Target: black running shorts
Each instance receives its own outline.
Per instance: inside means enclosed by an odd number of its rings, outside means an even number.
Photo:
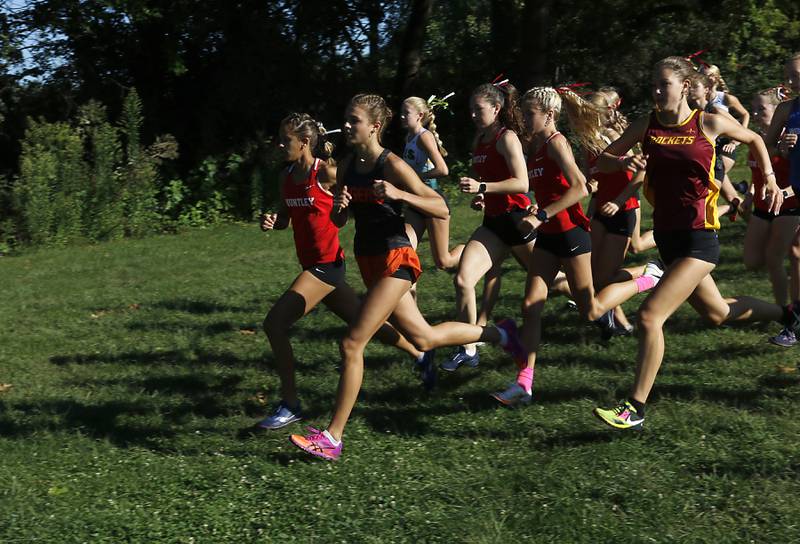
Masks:
[[[546,251],[560,258],[571,258],[583,254],[591,252],[591,240],[590,233],[579,225],[565,232],[557,233],[539,233],[536,240],[535,251]]]
[[[663,263],[668,266],[677,259],[684,258],[694,258],[717,265],[719,261],[720,247],[716,230],[680,230],[672,231],[654,232],[654,238]]]

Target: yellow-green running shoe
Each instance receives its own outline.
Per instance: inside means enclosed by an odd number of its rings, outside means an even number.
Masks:
[[[595,408],[593,411],[594,415],[609,426],[620,429],[629,429],[642,430],[645,417],[640,416],[632,404],[626,400],[611,409]]]

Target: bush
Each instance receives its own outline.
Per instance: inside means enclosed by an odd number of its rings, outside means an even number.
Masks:
[[[166,206],[158,201],[161,193],[159,167],[163,161],[177,158],[177,142],[169,135],[160,138],[150,147],[144,148],[140,141],[140,132],[144,121],[141,102],[134,88],[125,99],[119,124],[116,128],[108,120],[106,108],[93,100],[81,107],[74,124],[29,119],[22,145],[19,176],[9,199],[16,218],[16,227],[9,227],[4,220],[0,242],[9,245],[4,240],[13,240],[32,245],[60,245],[83,239],[97,241],[117,239],[123,236],[141,236],[161,230],[169,221],[169,213],[185,199],[185,194],[173,186]],[[213,193],[199,216],[215,218],[220,214],[222,197]]]

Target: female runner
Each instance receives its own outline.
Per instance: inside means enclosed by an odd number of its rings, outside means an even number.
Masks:
[[[457,319],[469,323],[476,323],[478,317],[475,288],[479,280],[490,271],[499,274],[501,264],[511,252],[522,263],[529,263],[536,233],[521,234],[516,225],[527,213],[531,200],[524,194],[529,190],[522,147],[519,140],[520,120],[516,89],[506,81],[498,84],[482,84],[473,91],[470,101],[472,119],[477,129],[473,145],[472,168],[477,178],[464,177],[459,181],[462,192],[478,195],[475,205],[484,209],[483,224],[474,231],[463,252],[455,279]],[[442,366],[443,370],[454,371],[461,365],[478,366],[480,356],[474,343],[461,346]],[[485,286],[484,313],[488,315],[500,285],[496,279]]]
[[[711,109],[731,113],[746,129],[749,124],[749,112],[734,95],[730,93],[718,67],[712,64],[701,63],[699,73],[708,76],[710,86],[708,95]],[[722,176],[718,177],[719,181],[727,180],[728,173],[735,164],[735,152],[740,142],[723,137],[717,140],[716,153],[722,165],[721,170]]]
[[[421,351],[430,352],[436,347],[483,341],[502,345],[519,362],[525,357],[516,335],[516,325],[510,320],[487,328],[456,321],[430,326],[421,314],[408,290],[421,273],[419,260],[406,234],[404,217],[401,212],[404,203],[431,217],[446,218],[448,211],[443,199],[421,181],[418,175],[400,158],[381,146],[381,134],[391,118],[391,112],[382,98],[376,95],[360,94],[352,99],[346,111],[344,130],[354,153],[343,162],[337,177],[337,191],[334,204],[334,221],[339,225],[345,224],[348,208],[355,217],[354,251],[367,291],[364,301],[340,346],[343,359],[342,369],[333,417],[327,429],[321,431],[311,428],[308,435],[291,435],[291,442],[309,454],[329,460],[339,459],[342,449],[342,436],[362,383],[365,347],[382,323],[388,319]]]
[[[403,159],[415,170],[425,184],[440,193],[437,178],[445,177],[450,173],[444,158],[447,154],[436,130],[435,115],[427,101],[417,97],[409,97],[403,102],[401,118],[401,122],[407,130]],[[435,265],[440,269],[449,270],[457,267],[465,245],[461,244],[449,250],[449,232],[450,218],[440,219],[423,216],[412,208],[408,208],[405,212],[407,233],[413,248],[417,248],[418,242],[426,230],[429,232],[431,250]]]
[[[794,192],[800,192],[800,145],[798,145],[798,135],[800,135],[800,52],[795,52],[785,65],[785,73],[789,88],[796,97],[792,100],[783,102],[777,106],[765,138],[765,143],[773,157],[779,156],[788,161],[789,167],[789,181]],[[790,296],[795,306],[800,307],[800,229],[797,229],[791,243],[790,258]],[[796,339],[791,334],[797,331],[785,330],[771,338],[771,342],[779,346],[790,347],[796,343]]]
[[[536,87],[525,93],[522,99],[528,149],[528,172],[537,203],[537,211],[523,220],[521,227],[525,231],[538,231],[537,240],[528,274],[523,309],[524,322],[520,337],[528,353],[526,365],[518,373],[516,381],[505,390],[491,395],[505,405],[531,401],[536,358],[541,337],[542,314],[549,289],[560,268],[564,270],[572,294],[582,316],[593,321],[603,318],[613,323],[613,309],[636,294],[650,289],[658,283],[662,272],[656,263],[649,263],[643,275],[638,278],[611,284],[596,295],[592,282],[591,251],[591,238],[589,232],[589,220],[584,214],[579,201],[587,195],[586,180],[575,162],[569,142],[557,129],[557,122],[562,106],[562,97],[554,88]],[[595,109],[569,90],[563,90],[563,96],[572,108]],[[595,123],[599,127],[600,112],[594,111]],[[592,115],[592,111],[586,111],[580,117]]]
[[[601,87],[595,95],[598,97],[605,97],[605,105],[609,113],[608,127],[620,135],[628,125],[627,118],[618,110],[622,103],[622,99],[618,91],[612,87]],[[648,250],[655,248],[655,243],[652,229],[641,234],[641,206],[634,208],[635,218],[636,222],[631,236],[630,251],[635,254],[642,253]],[[633,196],[639,201],[638,190]]]
[[[791,241],[800,222],[800,204],[795,196],[788,197],[789,177],[788,159],[778,155],[772,157],[772,168],[776,175],[778,186],[785,191],[783,204],[778,215],[771,214],[767,209],[767,203],[759,197],[764,182],[762,173],[751,151],[747,159],[752,175],[752,189],[754,210],[748,223],[744,241],[744,262],[747,268],[754,270],[766,267],[769,275],[775,301],[778,305],[785,305],[788,301],[788,281],[784,262],[791,246]],[[760,134],[765,134],[770,124],[777,105],[781,102],[780,89],[774,88],[759,92],[754,98],[752,104],[752,117]],[[788,348],[796,342],[794,332],[785,328],[777,335],[770,338],[771,342]]]
[[[645,405],[664,355],[663,323],[687,300],[699,314],[715,325],[735,321],[757,321],[772,320],[799,325],[791,310],[750,297],[723,298],[710,274],[719,259],[719,243],[715,231],[720,227],[715,207],[719,189],[713,177],[715,155],[713,142],[720,134],[744,143],[752,149],[766,181],[763,191],[771,213],[779,210],[782,200],[765,146],[759,136],[724,116],[693,110],[686,101],[695,71],[690,62],[681,57],[668,57],[655,64],[653,89],[656,111],[632,123],[619,139],[609,146],[598,161],[599,168],[609,171],[631,166],[647,168],[646,189],[654,206],[654,227],[657,246],[667,268],[661,280],[639,309],[639,349],[635,381],[630,397],[610,409],[594,408],[594,414],[608,425],[623,429],[641,429],[644,422]],[[628,158],[622,156],[638,143],[642,144],[644,154]]]
[[[262,216],[261,228],[265,231],[284,229],[292,224],[297,256],[303,269],[289,288],[272,307],[264,320],[263,327],[272,347],[281,384],[281,399],[271,414],[255,425],[264,429],[279,429],[303,417],[295,385],[294,359],[289,337],[289,329],[301,318],[322,302],[347,323],[352,323],[356,317],[359,301],[355,293],[345,280],[345,264],[344,253],[339,243],[338,229],[330,217],[333,206],[332,188],[336,180],[336,168],[330,157],[334,146],[325,140],[325,129],[306,114],[295,113],[286,117],[280,124],[280,146],[290,164],[281,174],[280,181],[281,204],[279,212]],[[420,360],[423,355],[387,324],[380,328],[378,336],[384,343],[394,345]]]

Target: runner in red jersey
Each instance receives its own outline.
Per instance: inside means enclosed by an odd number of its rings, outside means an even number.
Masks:
[[[289,331],[293,324],[310,311],[320,302],[324,302],[330,309],[348,323],[352,323],[356,318],[359,305],[358,297],[345,280],[345,264],[344,253],[339,243],[338,228],[331,219],[333,196],[330,190],[336,180],[336,168],[332,160],[326,161],[316,157],[330,157],[333,145],[325,141],[323,128],[307,114],[291,114],[282,121],[280,131],[280,144],[290,165],[282,172],[280,181],[281,203],[279,212],[262,216],[261,228],[265,231],[283,229],[292,223],[296,252],[303,270],[267,314],[263,324],[274,354],[281,385],[281,400],[272,413],[257,424],[257,428],[278,429],[302,418],[302,413],[296,390],[293,353],[289,339]],[[380,328],[378,336],[382,342],[396,346],[418,359],[422,354],[387,324]]]
[[[653,204],[655,239],[662,258],[667,267],[664,276],[639,309],[638,320],[640,332],[637,369],[633,390],[628,398],[610,409],[595,408],[594,414],[611,427],[637,430],[643,426],[645,405],[664,355],[663,324],[687,299],[695,310],[715,325],[735,321],[791,321],[794,329],[799,324],[788,309],[750,297],[723,298],[710,274],[719,258],[719,246],[715,230],[719,225],[716,210],[717,187],[713,175],[715,156],[713,143],[720,134],[745,143],[752,149],[767,181],[763,196],[767,198],[770,212],[779,210],[782,200],[764,143],[758,135],[721,115],[692,110],[686,100],[695,70],[688,61],[680,57],[669,57],[657,63],[654,72],[653,92],[657,111],[631,124],[621,137],[610,145],[598,160],[598,167],[605,171],[626,168],[647,169],[645,192]],[[642,143],[644,155],[624,156],[638,143]]]
[[[355,220],[354,250],[361,274],[368,289],[364,301],[340,346],[343,359],[341,375],[333,417],[327,429],[322,431],[314,429],[307,435],[293,435],[289,438],[295,445],[311,455],[330,460],[338,459],[342,450],[342,435],[360,390],[363,375],[364,349],[379,327],[391,316],[392,322],[420,351],[424,351],[423,368],[432,369],[434,379],[433,351],[436,347],[483,341],[502,345],[519,359],[525,356],[516,336],[516,325],[512,322],[492,327],[483,327],[457,322],[429,325],[422,315],[409,291],[421,272],[419,260],[406,234],[403,205],[410,206],[427,216],[446,218],[449,212],[443,199],[431,188],[426,185],[409,165],[381,145],[381,135],[391,118],[391,112],[382,97],[374,95],[356,95],[346,110],[345,135],[353,149],[353,154],[344,161],[337,175],[337,192],[334,202],[334,222],[342,226],[351,210]]]
[[[592,248],[592,270],[595,289],[599,290],[614,281],[639,277],[642,272],[641,267],[621,269],[628,250],[634,243],[655,245],[651,231],[644,236],[650,240],[639,240],[640,210],[638,192],[644,179],[644,170],[637,172],[635,180],[632,171],[602,172],[596,167],[597,159],[602,150],[625,130],[629,122],[618,110],[620,98],[614,90],[600,90],[589,97],[588,102],[597,108],[601,115],[600,127],[590,116],[577,113],[573,116],[580,122],[573,122],[585,153],[587,176],[597,183],[597,191],[593,194],[590,208],[594,209],[591,226]],[[615,328],[613,332],[617,334],[631,334],[634,328],[627,319],[621,306],[614,310]]]
[[[783,100],[776,108],[764,139],[766,145],[772,157],[779,157],[789,162],[789,179],[794,191],[798,191],[800,186],[793,181],[793,175],[800,176],[800,149],[798,141],[800,134],[800,50],[791,56],[784,65],[787,87],[794,97],[790,100]],[[790,276],[789,291],[793,307],[800,313],[800,228],[796,228],[789,253],[790,267]],[[784,328],[780,333],[769,340],[774,344],[789,348],[797,343],[795,331]],[[782,89],[781,93],[785,96],[787,89]]]
[[[793,235],[800,221],[800,204],[795,196],[784,198],[783,204],[777,216],[768,211],[768,203],[760,197],[764,184],[763,176],[751,150],[748,156],[748,164],[751,170],[751,191],[754,209],[747,226],[744,242],[744,263],[750,270],[767,269],[776,303],[783,305],[788,302],[788,279],[785,267],[785,260],[788,255]],[[752,103],[752,119],[759,133],[765,134],[777,106],[781,101],[779,88],[772,88],[760,92],[754,96]],[[790,190],[788,160],[780,156],[772,156],[772,167],[775,172],[778,186],[782,189]],[[794,335],[792,331],[786,330],[769,340],[781,346],[791,345],[790,340]]]
[[[562,104],[562,97],[554,88],[536,87],[525,93],[522,100],[522,108],[526,129],[525,140],[528,147],[528,174],[537,202],[536,212],[521,221],[521,232],[539,232],[528,272],[523,308],[524,323],[521,335],[527,354],[526,365],[518,372],[516,380],[506,390],[493,394],[494,398],[507,405],[531,401],[535,363],[541,337],[542,315],[549,291],[559,270],[563,268],[572,294],[582,316],[606,328],[613,327],[613,308],[640,292],[650,288],[658,282],[661,272],[655,264],[649,264],[646,274],[639,278],[612,284],[596,295],[592,280],[589,220],[583,212],[579,199],[587,195],[586,179],[576,164],[569,143],[556,127]],[[572,101],[580,98],[565,89],[564,99]]]
[[[593,96],[593,103],[606,109],[608,121],[605,128],[610,129],[608,133],[610,141],[616,140],[628,125],[628,120],[619,110],[622,100],[618,91],[613,87],[602,87]],[[635,217],[635,225],[631,235],[629,248],[632,253],[637,254],[655,248],[655,243],[652,230],[641,233],[641,206],[634,208]],[[642,178],[634,180],[636,189],[632,197],[639,201],[639,190],[644,178],[644,170],[638,173]]]
[[[471,115],[477,129],[473,144],[472,167],[475,177],[461,177],[460,187],[463,192],[477,195],[473,206],[484,210],[483,224],[473,232],[462,254],[455,280],[457,319],[468,323],[486,324],[499,291],[501,266],[510,253],[526,267],[531,255],[535,234],[522,235],[516,227],[531,203],[526,194],[528,186],[522,147],[518,137],[520,123],[516,89],[506,81],[499,84],[483,84],[475,89],[470,98]],[[441,365],[445,371],[454,371],[462,365],[475,367],[480,363],[476,344],[462,345]],[[475,286],[485,275],[487,280],[484,289],[484,305],[479,322]]]

